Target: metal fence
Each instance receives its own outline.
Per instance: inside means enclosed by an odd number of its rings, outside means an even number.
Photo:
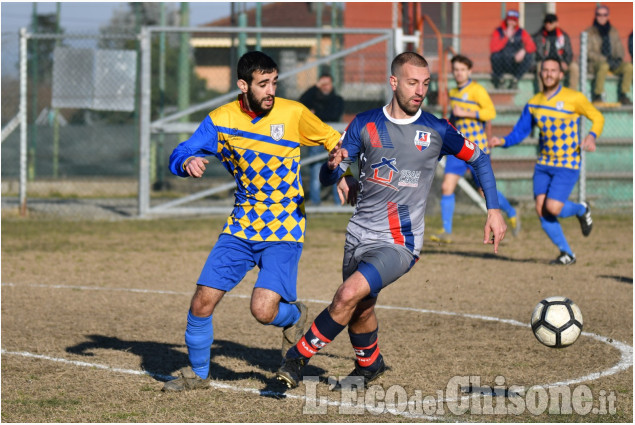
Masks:
[[[225,211],[231,209],[233,181],[221,165],[211,167],[203,179],[181,179],[168,174],[167,163],[171,150],[194,130],[207,112],[235,97],[235,59],[246,49],[259,48],[274,58],[280,66],[279,96],[296,99],[316,81],[321,70],[328,70],[334,77],[336,91],[346,99],[343,121],[333,125],[341,130],[356,113],[385,104],[391,94],[387,83],[390,61],[400,46],[399,33],[392,30],[277,28],[259,29],[205,28],[146,27],[141,34],[33,34],[23,31],[22,36],[2,34],[2,48],[23,52],[13,71],[2,74],[2,211],[23,208],[26,213],[67,214],[70,205],[96,205],[85,218],[102,217],[97,211],[108,210],[130,216]],[[600,107],[607,121],[596,153],[587,156],[585,188],[588,199],[599,209],[626,211],[632,208],[632,149],[633,133],[632,107]],[[489,89],[497,107],[498,116],[493,122],[494,135],[506,135],[537,88],[533,73],[524,74],[516,90],[493,87],[486,53],[472,58],[475,63],[473,78]],[[531,164],[535,158],[536,142],[534,138],[509,151],[512,159],[493,153],[494,165],[524,161],[524,166],[496,172],[498,180],[509,198],[521,202],[531,199]],[[443,115],[437,73],[443,61],[449,86],[453,86],[447,49],[440,57],[436,52],[426,52],[434,78],[426,109],[439,116]],[[612,101],[618,80],[612,76],[607,83],[607,97]],[[303,168],[304,190],[308,190],[308,167]],[[188,48],[185,56],[179,56],[185,35]],[[185,75],[179,65],[184,57],[188,65]],[[587,75],[583,89],[588,90],[593,79]],[[466,209],[474,208],[472,201],[465,198]],[[469,40],[461,40],[460,46],[465,49]],[[581,75],[585,74],[585,63],[580,63]],[[303,164],[320,159],[308,157]],[[489,43],[471,39],[469,43]]]

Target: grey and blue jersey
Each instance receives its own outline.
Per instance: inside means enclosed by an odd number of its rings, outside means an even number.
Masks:
[[[498,208],[495,180],[489,158],[473,143],[466,139],[448,121],[421,110],[409,119],[397,119],[390,117],[383,106],[357,115],[347,128],[342,146],[350,155],[334,170],[329,170],[326,164],[322,167],[320,177],[323,184],[334,184],[355,160],[359,160],[359,180],[360,188],[354,213],[346,230],[364,243],[378,241],[393,243],[406,248],[417,258],[423,245],[425,207],[438,161],[444,155],[453,155],[471,164],[483,186],[488,209]]]

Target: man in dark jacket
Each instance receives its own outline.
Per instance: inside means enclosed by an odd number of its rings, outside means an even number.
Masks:
[[[543,27],[533,35],[533,39],[536,45],[536,69],[539,70],[541,62],[548,58],[559,58],[566,78],[567,86],[574,90],[578,90],[579,74],[579,67],[577,62],[573,61],[573,53],[569,35],[560,28],[558,24],[558,17],[554,14],[546,14],[543,21]],[[542,83],[540,78],[538,78],[539,91],[542,91]]]
[[[624,61],[624,49],[617,30],[609,21],[609,7],[602,5],[596,8],[595,18],[592,26],[586,30],[588,33],[588,63],[590,72],[593,72],[595,76],[595,83],[592,100],[594,102],[601,102],[604,91],[604,86],[606,77],[609,71],[614,74],[621,76],[621,81],[619,89],[618,98],[619,102],[625,105],[633,105],[627,94],[631,89],[633,74],[633,64]]]
[[[344,110],[344,101],[342,97],[336,94],[333,84],[332,76],[324,71],[320,76],[316,85],[311,87],[301,95],[299,102],[303,104],[324,122],[339,122]],[[319,180],[319,171],[321,167],[321,163],[317,162],[311,165],[310,192],[310,199],[313,205],[319,205],[321,202],[321,184]],[[319,146],[317,150],[310,146],[309,151],[310,156],[323,152],[325,150]],[[339,199],[336,186],[333,187],[332,191],[334,199],[334,203],[339,204]]]
[[[519,12],[516,10],[509,10],[506,15],[505,19],[500,26],[495,29],[491,36],[490,45],[491,54],[490,58],[492,70],[492,82],[495,88],[500,88],[502,74],[507,73],[513,74],[513,78],[509,86],[510,89],[516,89],[518,85],[518,81],[530,68],[533,62],[533,57],[536,50],[535,44],[529,33],[519,26]]]

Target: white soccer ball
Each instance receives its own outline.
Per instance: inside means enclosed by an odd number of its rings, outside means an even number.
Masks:
[[[566,347],[574,343],[581,333],[583,326],[583,319],[581,311],[577,305],[571,300],[565,297],[559,296],[553,296],[540,301],[533,311],[531,319],[531,327],[536,338],[543,344],[549,347],[556,348],[561,348]]]

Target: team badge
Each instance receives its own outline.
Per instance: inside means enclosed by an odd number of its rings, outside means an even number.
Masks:
[[[469,100],[468,99],[468,93],[464,93],[462,96],[462,100],[465,101]]]
[[[430,144],[430,138],[431,134],[432,133],[419,130],[417,130],[416,133],[414,140],[415,147],[420,151],[422,151],[426,149]]]
[[[564,109],[564,102],[562,101],[558,101],[556,104],[556,109],[559,110],[559,111]]]
[[[271,128],[270,133],[271,137],[276,141],[277,141],[281,140],[284,134],[284,124],[273,124],[269,127]]]

